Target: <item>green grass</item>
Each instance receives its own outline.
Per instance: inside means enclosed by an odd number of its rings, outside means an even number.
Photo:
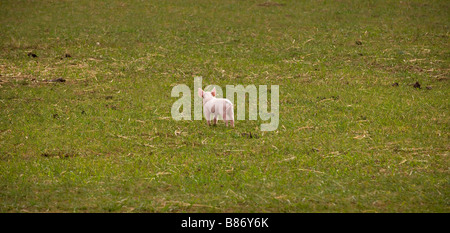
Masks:
[[[1,1],[0,9],[0,212],[449,212],[449,149],[450,3],[446,1],[293,1],[281,0],[277,4],[253,1]],[[203,76],[203,85],[216,84],[225,89],[225,85],[280,85],[280,123],[277,131],[260,132],[261,121],[236,121],[236,128],[226,128],[222,123],[215,127],[208,127],[205,121],[173,121],[170,114],[171,106],[177,99],[169,96],[176,84],[188,84],[194,96],[193,83],[196,76]],[[65,83],[47,82],[57,78],[65,78]],[[422,89],[413,88],[414,82],[420,82]]]

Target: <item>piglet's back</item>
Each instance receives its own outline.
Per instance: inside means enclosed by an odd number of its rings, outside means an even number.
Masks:
[[[228,99],[220,98],[216,98],[211,101],[210,101],[206,104],[210,106],[204,106],[206,107],[210,107],[212,113],[221,114],[234,105]]]

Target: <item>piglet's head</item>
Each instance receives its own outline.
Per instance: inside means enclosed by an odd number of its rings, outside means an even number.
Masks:
[[[202,98],[203,100],[203,104],[204,104],[216,96],[216,91],[215,86],[211,92],[206,92],[204,91],[200,88],[198,88],[198,96]]]

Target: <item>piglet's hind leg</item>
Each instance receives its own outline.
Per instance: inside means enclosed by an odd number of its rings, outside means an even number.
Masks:
[[[226,104],[223,104],[223,110],[222,114],[224,122],[225,122],[226,127],[228,127],[228,124],[226,110]]]
[[[206,111],[205,110],[204,115],[206,119],[208,127],[210,124],[210,118],[211,120],[210,116],[210,112]]]

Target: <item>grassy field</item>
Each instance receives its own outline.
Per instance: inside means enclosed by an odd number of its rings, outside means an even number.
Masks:
[[[205,0],[153,1],[51,1],[14,1],[0,1],[0,212],[450,212],[449,154],[450,124],[450,1],[343,0],[339,1],[209,1]],[[215,84],[225,89],[225,85],[280,85],[280,122],[277,131],[265,132],[260,130],[261,119],[237,121],[235,128],[226,128],[221,121],[218,126],[208,127],[205,121],[174,121],[171,117],[171,106],[178,98],[171,97],[171,89],[178,84],[187,84],[195,96],[194,79],[197,75],[203,77],[203,85]]]

